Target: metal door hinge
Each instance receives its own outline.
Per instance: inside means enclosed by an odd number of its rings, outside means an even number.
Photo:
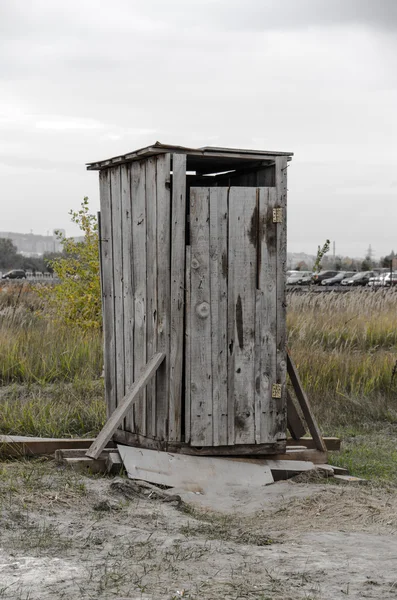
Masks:
[[[277,383],[272,385],[272,398],[280,398],[281,400],[282,394],[282,385]]]
[[[282,223],[283,221],[283,208],[279,207],[275,207],[277,208],[273,208],[273,223]]]

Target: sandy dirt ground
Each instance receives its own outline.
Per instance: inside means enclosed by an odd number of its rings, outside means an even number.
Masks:
[[[164,494],[136,486],[125,489],[125,480],[119,480],[118,489],[111,489],[115,479],[80,476],[53,463],[0,463],[1,528],[0,533],[0,598],[18,600],[79,599],[88,600],[124,598],[146,600],[174,600],[178,598],[201,600],[278,599],[282,600],[351,598],[397,599],[397,491],[364,486],[285,482],[253,490],[234,488],[213,490],[205,495],[183,492],[164,502]],[[180,491],[166,490],[170,496]]]

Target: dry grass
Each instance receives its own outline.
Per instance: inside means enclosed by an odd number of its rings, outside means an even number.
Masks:
[[[288,342],[299,371],[304,386],[308,393],[323,427],[327,430],[340,426],[374,420],[385,420],[397,423],[397,377],[395,373],[397,362],[397,329],[396,325],[397,293],[395,289],[377,290],[358,289],[344,294],[324,293],[291,293],[288,297]]]
[[[73,381],[77,379],[88,381],[99,378],[102,368],[102,340],[100,331],[82,332],[76,328],[61,327],[48,318],[45,302],[30,285],[25,283],[18,285],[14,284],[0,288],[0,385],[15,383],[29,384],[33,383],[46,384],[56,381]]]

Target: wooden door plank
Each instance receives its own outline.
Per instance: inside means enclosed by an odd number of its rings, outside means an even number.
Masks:
[[[186,155],[173,153],[172,166],[173,175],[172,180],[172,207],[171,252],[171,328],[170,351],[170,384],[169,407],[169,425],[168,440],[178,442],[181,438],[181,409],[184,333],[184,298],[185,266],[186,194]]]
[[[258,265],[258,278],[259,288],[262,292],[261,323],[261,338],[260,342],[261,356],[261,378],[255,385],[260,389],[257,408],[260,412],[260,434],[257,438],[257,443],[268,443],[278,440],[279,426],[279,420],[277,400],[272,398],[272,385],[277,382],[277,325],[276,321],[277,315],[277,283],[276,226],[273,222],[273,209],[276,204],[276,188],[259,188],[259,233],[260,245]]]
[[[156,169],[157,173],[157,311],[157,350],[166,353],[166,358],[158,370],[156,377],[156,435],[158,439],[165,440],[168,434],[169,390],[170,360],[170,318],[171,304],[170,253],[171,213],[170,190],[170,154],[165,154],[157,157]]]
[[[210,287],[211,309],[211,323],[212,381],[213,415],[213,442],[215,446],[228,444],[228,411],[227,382],[228,378],[227,367],[227,273],[228,229],[228,188],[210,188],[209,242],[210,246]]]
[[[296,408],[290,393],[289,393],[288,388],[286,392],[287,398],[287,427],[290,432],[293,439],[298,440],[306,434],[306,429]]]
[[[156,200],[157,194],[157,186],[156,157],[146,159],[146,256],[147,278],[147,295],[146,324],[147,328],[146,347],[146,356],[152,356],[157,350],[157,316],[158,312],[157,301],[157,204]],[[156,380],[154,377],[146,387],[146,437],[156,437]]]
[[[146,308],[147,286],[146,278],[147,274],[146,265],[146,224],[145,161],[139,162],[132,162],[131,171],[132,228],[133,258],[134,303],[134,380],[146,363]],[[146,390],[144,389],[139,395],[134,407],[134,424],[133,431],[146,436]]]
[[[229,277],[228,294],[232,293],[234,304],[228,318],[234,322],[234,388],[233,392],[235,411],[234,420],[235,444],[250,444],[255,443],[254,402],[254,360],[255,338],[255,312],[257,277],[257,211],[256,188],[231,187],[229,198],[229,273],[233,271],[233,278]],[[233,366],[229,365],[229,376]],[[233,287],[231,291],[231,280]]]
[[[186,246],[186,267],[185,290],[185,362],[185,430],[184,441],[186,444],[190,442],[191,436],[191,246]]]
[[[261,443],[261,424],[262,410],[266,405],[265,400],[267,398],[263,396],[263,388],[262,381],[263,377],[262,373],[263,335],[263,324],[264,314],[263,310],[264,304],[263,295],[263,291],[258,289],[256,293],[255,322],[255,354],[254,358],[255,362],[254,371],[254,378],[255,388],[254,392],[255,396],[254,406],[255,412],[255,443]]]
[[[276,205],[282,209],[282,222],[276,224],[277,236],[277,381],[281,386],[281,397],[277,402],[277,407],[279,422],[279,430],[286,431],[287,421],[286,380],[287,370],[286,343],[287,328],[286,330],[286,283],[287,261],[287,170],[288,166],[287,157],[282,156],[276,158],[276,171],[275,176],[277,200]]]
[[[300,405],[308,427],[316,446],[316,449],[323,452],[327,451],[322,435],[314,415],[311,409],[309,401],[303,388],[295,365],[289,351],[287,351],[287,363],[288,373],[297,398]]]
[[[144,367],[134,383],[106,423],[101,431],[86,453],[86,456],[95,459],[97,459],[111,438],[113,434],[128,412],[133,404],[139,401],[139,395],[144,387],[154,375],[159,366],[165,357],[164,353],[156,353]]]
[[[124,389],[129,390],[134,380],[134,309],[133,264],[132,227],[131,194],[130,165],[121,165],[121,182],[122,232],[123,280],[124,346],[124,359],[125,363],[124,376]],[[126,415],[125,427],[131,432],[133,425],[133,415]]]
[[[101,212],[101,261],[103,273],[102,278],[103,283],[102,290],[102,301],[104,340],[104,360],[105,382],[105,393],[107,412],[108,418],[116,408],[116,383],[115,350],[114,317],[114,291],[113,268],[113,246],[112,223],[111,193],[110,176],[109,170],[104,170],[99,173],[100,190]]]
[[[210,188],[190,188],[190,230],[191,252],[191,333],[191,387],[190,391],[191,401],[191,445],[196,446],[213,446],[212,392],[211,318],[210,259],[209,245],[210,241],[209,223],[210,219],[209,207],[210,195]]]

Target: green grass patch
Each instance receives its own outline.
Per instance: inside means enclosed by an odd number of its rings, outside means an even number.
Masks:
[[[376,484],[397,486],[397,426],[384,423],[371,423],[357,428],[349,427],[341,428],[333,433],[342,439],[341,452],[330,452],[329,461],[333,465],[347,468],[351,475],[364,478]]]
[[[98,433],[106,419],[106,408],[103,395],[103,380],[86,382],[77,380],[69,384],[63,383],[44,386],[35,385],[25,386],[15,385],[2,388],[0,392],[0,434],[25,435],[43,437],[69,437],[92,436]]]

